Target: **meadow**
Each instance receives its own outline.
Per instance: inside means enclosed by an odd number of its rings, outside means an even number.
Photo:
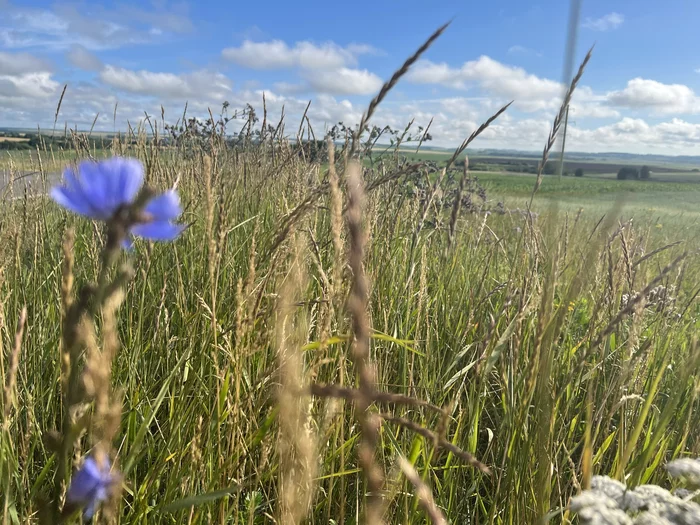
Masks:
[[[577,522],[569,503],[600,474],[634,487],[651,483],[674,487],[663,466],[674,459],[699,456],[698,406],[700,350],[697,345],[700,268],[695,210],[700,187],[684,183],[616,181],[473,172],[453,164],[478,132],[438,167],[395,153],[377,163],[355,164],[371,154],[371,144],[353,136],[312,159],[303,142],[291,143],[272,126],[257,125],[251,116],[234,143],[213,122],[209,133],[184,133],[167,149],[142,128],[115,139],[99,154],[75,133],[72,150],[40,149],[37,155],[4,158],[12,173],[39,172],[30,188],[7,185],[0,214],[0,369],[4,382],[0,444],[0,503],[3,523],[52,523],[65,499],[68,476],[97,447],[105,447],[120,478],[97,518],[114,523],[498,523]],[[132,249],[105,258],[114,231],[62,208],[46,196],[49,174],[80,159],[113,155],[138,158],[146,168],[146,183],[159,192],[176,187],[187,228],[173,243],[138,240]],[[89,317],[71,324],[71,307],[84,299]],[[381,92],[365,113],[366,121],[381,101]],[[558,123],[545,141],[551,150]]]

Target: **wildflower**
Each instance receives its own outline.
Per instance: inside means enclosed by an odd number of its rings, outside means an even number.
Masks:
[[[682,458],[670,462],[666,465],[666,469],[671,476],[675,478],[680,478],[695,486],[700,486],[700,460],[689,458]]]
[[[582,523],[589,525],[632,525],[632,520],[627,516],[625,512],[618,508],[615,500],[595,490],[591,490],[582,493],[571,500],[571,509],[577,513]]]
[[[90,520],[94,514],[98,504],[106,500],[109,494],[110,488],[117,478],[110,470],[110,465],[109,461],[105,456],[100,466],[94,458],[88,457],[85,461],[82,466],[74,475],[66,496],[66,507],[72,510],[80,508],[84,508],[83,514],[85,519]]]
[[[65,184],[51,188],[50,197],[60,205],[78,214],[97,220],[108,222],[127,217],[125,246],[131,246],[130,234],[158,241],[174,240],[183,230],[185,226],[171,222],[182,213],[178,195],[174,190],[169,190],[162,194],[151,198],[140,213],[133,215],[132,209],[136,202],[143,184],[144,174],[143,166],[137,159],[114,157],[98,162],[84,161],[79,164],[78,169],[68,168],[64,174]]]

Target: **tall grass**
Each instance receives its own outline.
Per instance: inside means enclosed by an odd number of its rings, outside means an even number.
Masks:
[[[468,169],[457,182],[450,165],[436,171],[424,163],[407,164],[399,155],[360,170],[351,158],[362,151],[359,133],[338,149],[331,143],[322,162],[309,162],[302,148],[273,131],[229,145],[222,134],[166,147],[141,129],[109,144],[109,154],[136,156],[145,162],[149,184],[161,190],[177,184],[190,228],[174,244],[137,244],[130,258],[134,269],[115,320],[121,349],[111,367],[111,383],[122,391],[121,425],[113,443],[123,475],[123,495],[113,521],[124,523],[353,523],[359,521],[395,523],[534,523],[544,518],[569,522],[569,500],[589,485],[592,472],[623,480],[629,486],[666,480],[660,464],[690,453],[698,455],[698,355],[696,344],[700,267],[693,242],[666,244],[656,234],[652,224],[619,221],[619,207],[602,216],[560,213],[555,206],[538,208],[539,216],[484,212],[478,204],[463,205]],[[0,368],[4,381],[0,451],[0,500],[3,523],[31,523],[51,493],[58,466],[50,437],[65,417],[61,400],[63,268],[70,263],[76,287],[98,279],[104,234],[95,224],[61,211],[37,189],[4,200],[0,216]],[[76,140],[76,152],[38,151],[33,161],[12,161],[11,170],[49,172],[84,152]],[[431,182],[422,195],[403,191],[426,177]],[[67,231],[76,232],[69,250],[61,248]],[[98,331],[110,330],[110,319],[101,319]],[[90,444],[81,440],[75,463]]]

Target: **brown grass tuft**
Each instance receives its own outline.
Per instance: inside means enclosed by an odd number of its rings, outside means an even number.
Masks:
[[[376,373],[370,362],[370,333],[367,312],[369,296],[367,280],[364,271],[363,264],[365,241],[365,235],[362,225],[362,216],[364,201],[364,194],[361,167],[357,162],[350,161],[347,172],[348,200],[347,223],[350,246],[349,253],[349,264],[353,274],[351,292],[348,301],[348,310],[351,314],[354,339],[351,356],[358,376],[360,396],[356,403],[357,414],[362,430],[362,441],[359,452],[359,460],[367,481],[368,499],[366,509],[366,523],[373,525],[382,523],[382,492],[384,484],[384,474],[381,468],[377,465],[375,457],[379,430],[379,420],[369,415],[369,408],[376,389]]]

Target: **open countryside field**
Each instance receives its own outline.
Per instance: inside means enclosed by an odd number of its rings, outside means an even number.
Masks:
[[[475,155],[464,163],[469,144],[511,106],[505,104],[453,152],[404,154],[391,148],[379,159],[371,141],[383,128],[369,121],[392,87],[448,27],[442,25],[371,99],[355,130],[335,127],[319,141],[305,112],[299,122],[264,125],[247,105],[239,133],[227,133],[224,111],[166,127],[164,108],[148,134],[144,126],[98,140],[76,129],[59,137],[33,137],[31,150],[0,152],[5,190],[0,193],[0,510],[2,523],[268,524],[543,525],[547,523],[633,525],[700,523],[700,447],[700,235],[700,188],[690,166],[660,165],[651,180],[612,180],[615,162],[578,160],[590,174],[559,178],[546,172],[557,134],[591,54],[587,55],[564,95],[541,158]]]
[[[0,525],[700,525],[700,65],[697,54],[700,1],[616,2],[569,0],[417,3],[252,2],[141,0],[75,2],[0,0]]]
[[[539,189],[535,207],[544,202],[556,201],[568,208],[574,207],[593,208],[597,211],[610,206],[617,200],[621,200],[631,210],[637,213],[661,211],[665,213],[674,214],[699,211],[700,197],[700,178],[686,182],[667,182],[661,180],[661,176],[647,181],[626,180],[621,182],[613,177],[607,178],[567,177],[545,176]],[[535,175],[485,172],[474,172],[474,175],[485,188],[490,199],[502,199],[512,207],[522,207],[530,198],[537,178]]]
[[[352,168],[337,150],[332,171],[328,151],[313,163],[299,154],[299,146],[271,136],[261,144],[228,142],[216,136],[162,150],[142,136],[114,142],[99,155],[138,157],[148,168],[147,183],[159,192],[177,184],[188,229],[170,244],[137,241],[133,251],[120,253],[117,259],[129,276],[115,320],[98,333],[98,346],[120,343],[110,371],[121,392],[76,389],[74,404],[113,424],[114,462],[124,477],[117,498],[103,512],[118,512],[124,522],[172,523],[225,521],[262,523],[283,509],[312,516],[316,522],[355,522],[368,503],[358,447],[362,446],[354,404],[365,365],[374,369],[373,389],[389,396],[371,397],[378,419],[375,463],[384,473],[384,516],[388,523],[423,523],[425,517],[408,481],[391,466],[402,458],[431,488],[435,506],[455,523],[532,523],[548,512],[564,523],[576,518],[568,505],[587,471],[613,476],[625,471],[628,484],[665,483],[666,475],[657,465],[682,457],[682,450],[700,451],[695,417],[698,352],[693,342],[700,318],[697,298],[700,263],[693,254],[700,246],[696,216],[700,184],[545,176],[533,202],[534,221],[519,213],[482,213],[478,207],[503,202],[507,211],[527,208],[536,176],[474,171],[487,196],[484,204],[470,185],[459,186],[462,169],[457,167],[428,201],[400,193],[425,178],[422,169],[402,174],[400,167],[364,170],[361,215],[352,180]],[[50,514],[60,456],[46,441],[45,432],[63,428],[60,397],[66,332],[60,322],[73,291],[99,279],[104,234],[99,226],[41,197],[2,203],[3,346],[13,349],[13,334],[26,305],[26,335],[3,363],[18,361],[14,402],[5,401],[2,465],[16,474],[1,481],[6,512],[21,519],[38,510]],[[65,166],[86,151],[45,151],[11,158],[13,173]],[[86,355],[76,354],[71,374],[85,386],[106,363],[88,336]],[[104,446],[105,426],[89,426],[79,449]],[[353,307],[359,275],[370,285],[366,308]],[[356,357],[352,334],[368,343],[371,357],[364,363]],[[120,418],[109,420],[108,406],[117,407]],[[95,405],[97,394],[113,404]],[[356,233],[366,228],[367,244]],[[367,331],[354,332],[360,319]],[[628,207],[615,207],[624,195]]]

